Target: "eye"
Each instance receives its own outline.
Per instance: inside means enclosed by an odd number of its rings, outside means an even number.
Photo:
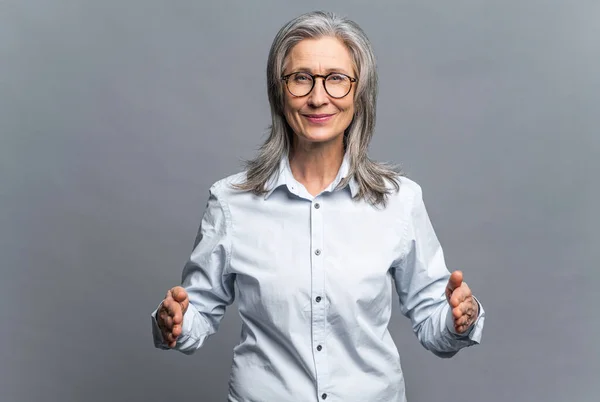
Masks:
[[[300,83],[304,83],[309,82],[313,79],[308,74],[304,73],[297,73],[292,76],[292,77],[295,82]]]
[[[337,82],[335,83],[342,82],[348,80],[348,79],[345,75],[341,74],[333,74],[328,77],[328,81]]]

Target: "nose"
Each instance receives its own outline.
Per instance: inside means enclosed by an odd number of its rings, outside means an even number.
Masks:
[[[327,92],[325,91],[323,78],[319,77],[314,78],[316,81],[314,85],[313,89],[309,95],[308,102],[311,107],[317,108],[329,102],[329,98]]]

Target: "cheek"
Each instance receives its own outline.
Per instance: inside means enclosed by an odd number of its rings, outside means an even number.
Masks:
[[[348,110],[348,114],[352,117],[354,115],[355,111],[355,106],[353,103],[350,108]]]
[[[351,103],[342,108],[344,117],[343,122],[344,120],[344,124],[350,124],[353,118],[355,112],[355,108],[354,103]]]
[[[286,122],[287,122],[293,129],[295,125],[293,115],[292,109],[286,104],[284,107],[283,112],[284,117]]]
[[[298,118],[298,111],[300,107],[300,106],[296,105],[293,101],[286,99],[284,105],[284,115],[289,124],[294,124],[294,123]]]

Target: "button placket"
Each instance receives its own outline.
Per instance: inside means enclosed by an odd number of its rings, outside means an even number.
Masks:
[[[324,230],[322,200],[316,199],[312,201],[311,212],[311,255],[312,299],[314,300],[311,326],[312,330],[313,351],[316,373],[316,384],[318,393],[322,396],[327,394],[322,392],[327,386],[328,366],[325,352],[322,345],[325,345],[326,325],[326,303],[321,302],[325,296],[324,281],[324,265],[323,232]]]

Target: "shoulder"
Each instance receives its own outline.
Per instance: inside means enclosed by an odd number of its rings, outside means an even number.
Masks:
[[[231,222],[231,210],[230,206],[232,197],[236,192],[240,193],[244,193],[243,191],[237,190],[233,187],[234,184],[242,182],[245,177],[245,172],[241,172],[219,179],[210,186],[208,193],[208,199],[205,210],[205,218],[211,221],[215,221],[217,216],[225,216],[227,222]]]
[[[421,185],[414,180],[402,175],[397,175],[396,179],[399,185],[399,190],[395,192],[395,189],[392,183],[387,184],[392,191],[390,199],[393,202],[399,203],[404,205],[409,204],[413,204],[416,199],[422,198],[422,190]]]
[[[413,179],[411,179],[405,176],[399,176],[400,186],[402,191],[402,187],[404,187],[404,190],[412,195],[418,194],[422,193],[422,188],[420,184]]]
[[[246,171],[242,171],[237,173],[229,175],[218,180],[211,185],[209,191],[211,195],[217,198],[222,201],[226,201],[233,197],[237,194],[244,194],[249,192],[236,189],[235,186],[241,184],[245,181],[246,177]]]

